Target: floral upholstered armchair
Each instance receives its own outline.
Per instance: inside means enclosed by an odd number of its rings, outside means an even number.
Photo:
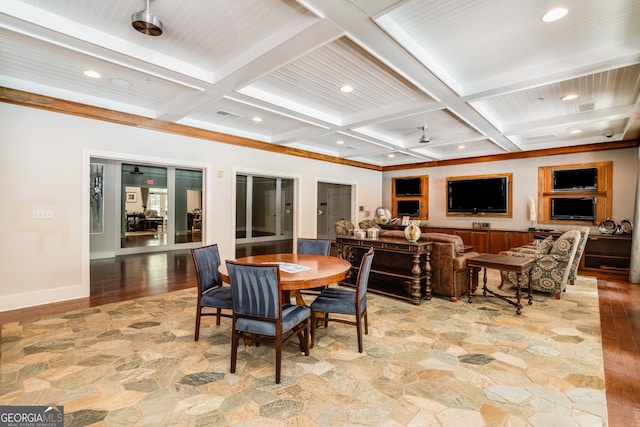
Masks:
[[[573,259],[573,263],[571,265],[571,272],[569,275],[569,284],[573,285],[578,275],[578,270],[584,249],[587,245],[587,241],[589,237],[589,227],[579,227],[575,229],[580,232],[580,242],[576,251],[576,255]],[[553,236],[550,236],[539,243],[522,246],[511,250],[516,252],[537,253],[549,253],[549,251],[553,245]]]
[[[504,255],[524,257],[531,257],[536,260],[531,272],[532,286],[533,290],[554,294],[556,299],[560,299],[560,293],[566,290],[566,287],[571,277],[573,264],[581,238],[581,232],[578,230],[572,230],[564,233],[551,245],[546,253],[542,250],[535,252],[515,251],[505,251],[500,253]],[[516,286],[518,278],[516,272],[502,272],[502,283],[500,287],[505,285],[512,286]],[[528,275],[523,275],[523,286],[528,285]]]

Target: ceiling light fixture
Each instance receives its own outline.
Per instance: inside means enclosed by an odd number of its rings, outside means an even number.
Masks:
[[[84,70],[84,75],[88,77],[95,78],[101,78],[101,74],[96,71],[92,70],[86,70],[85,72]]]
[[[560,7],[559,7],[552,9],[546,13],[541,17],[542,21],[547,23],[552,22],[559,20],[563,18],[567,15],[568,11],[568,9]]]
[[[418,142],[421,143],[428,143],[430,142],[430,138],[426,135],[426,131],[428,127],[425,125],[420,128],[422,131],[422,135]]]
[[[255,122],[261,122],[264,120],[260,117],[256,116],[255,118],[254,116],[252,120]]]
[[[567,101],[572,100],[578,98],[578,95],[576,94],[567,94],[560,99],[563,101]]]
[[[140,171],[139,166],[135,165],[137,166],[134,166],[134,170],[130,172],[130,174],[135,175],[141,175],[144,173]]]
[[[341,92],[345,93],[349,93],[353,91],[353,87],[352,87],[348,85],[345,85],[340,88],[340,89]]]
[[[569,131],[571,132],[569,133],[574,134],[578,134],[582,132],[582,130],[580,129],[574,129]]]
[[[335,142],[339,145],[345,144],[344,143],[344,141],[343,140],[339,140]]]
[[[142,10],[131,15],[132,26],[139,32],[146,35],[155,36],[160,36],[163,32],[163,24],[149,9],[149,0],[146,0],[146,9]]]

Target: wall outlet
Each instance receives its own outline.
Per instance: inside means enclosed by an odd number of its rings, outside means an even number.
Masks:
[[[39,209],[34,209],[32,212],[32,219],[53,219],[54,215],[54,214],[53,210]]]

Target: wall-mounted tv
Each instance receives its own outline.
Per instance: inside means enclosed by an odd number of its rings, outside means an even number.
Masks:
[[[590,168],[566,169],[557,169],[552,171],[553,191],[570,191],[593,190],[597,189],[597,168],[594,167]]]
[[[395,188],[395,196],[399,197],[406,196],[422,196],[421,177],[409,177],[407,178],[394,178]]]
[[[448,213],[471,214],[508,214],[508,184],[508,177],[504,176],[497,177],[454,179],[448,180],[447,184],[448,198]]]
[[[420,217],[420,200],[400,200],[396,202],[397,216],[401,217],[403,216],[416,217]]]
[[[589,221],[595,221],[596,217],[596,202],[595,198],[551,198],[551,212],[550,217],[554,220],[566,220]]]

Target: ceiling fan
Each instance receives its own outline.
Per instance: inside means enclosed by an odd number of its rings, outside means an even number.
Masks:
[[[426,135],[426,131],[428,127],[428,126],[425,125],[420,128],[422,131],[422,135],[418,141],[418,142],[423,144],[425,143],[429,143],[430,141],[430,140],[429,136]]]

